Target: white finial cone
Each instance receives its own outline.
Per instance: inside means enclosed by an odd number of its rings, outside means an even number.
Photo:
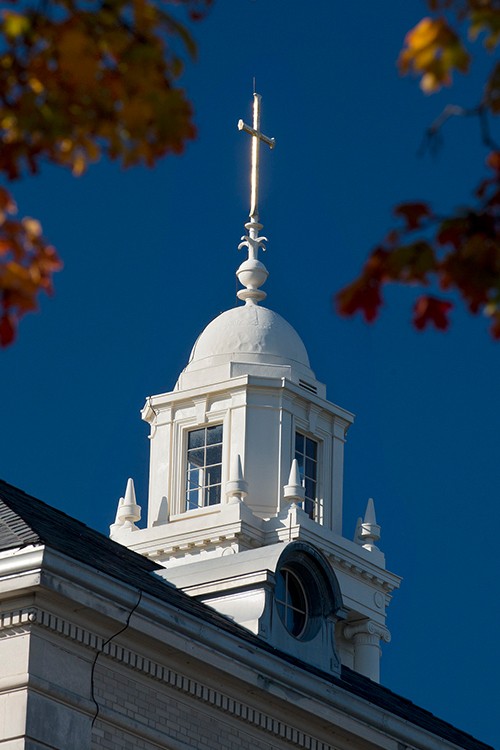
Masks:
[[[116,532],[122,530],[124,521],[122,515],[122,510],[124,502],[124,498],[120,497],[118,502],[116,515],[114,523],[110,525],[110,537],[113,537]]]
[[[248,485],[244,478],[240,454],[236,453],[231,457],[230,479],[226,484],[226,494],[228,503],[236,503],[242,501],[244,497],[248,494]]]
[[[135,489],[133,480],[129,477],[127,484],[124,498],[121,498],[119,503],[116,521],[118,523],[135,529],[135,522],[141,519],[141,509],[136,500]]]
[[[377,524],[376,519],[374,503],[373,498],[368,498],[364,519],[364,524]]]
[[[295,504],[301,502],[305,499],[305,491],[302,485],[299,467],[297,459],[293,459],[289,477],[288,484],[284,486],[284,499]]]
[[[360,536],[364,547],[370,549],[374,547],[376,542],[380,539],[380,527],[376,521],[374,502],[372,498],[369,498],[366,509],[364,519],[361,525]]]

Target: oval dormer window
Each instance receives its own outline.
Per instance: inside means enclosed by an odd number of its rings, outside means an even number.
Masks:
[[[305,632],[307,628],[310,608],[306,591],[298,575],[288,568],[284,566],[278,573],[276,578],[275,599],[279,615],[284,625],[290,634],[299,639]]]
[[[279,619],[289,635],[301,641],[309,641],[315,638],[322,625],[328,620],[335,617],[342,606],[342,599],[338,582],[328,562],[319,551],[309,544],[303,542],[295,541],[286,545],[276,565],[274,584],[274,605]]]

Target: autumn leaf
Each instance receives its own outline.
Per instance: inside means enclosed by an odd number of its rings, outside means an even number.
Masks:
[[[0,347],[5,347],[12,343],[15,337],[16,331],[16,325],[15,318],[11,315],[5,312],[0,318]]]
[[[30,19],[25,15],[9,10],[3,10],[3,31],[8,38],[15,38],[24,35],[30,28]]]
[[[14,9],[4,10],[0,17],[0,174],[10,180],[36,173],[48,162],[67,168],[76,176],[82,175],[90,165],[104,155],[127,167],[142,163],[151,166],[168,153],[181,153],[187,142],[196,136],[192,109],[184,91],[176,84],[184,66],[180,53],[194,58],[196,46],[190,30],[167,10],[165,0],[116,0],[95,4],[75,4],[70,0],[52,0],[50,7],[33,0],[27,0],[21,13]],[[0,346],[6,346],[14,340],[20,317],[37,308],[40,292],[51,293],[53,274],[62,267],[57,254],[44,238],[40,222],[32,217],[16,218],[16,205],[9,191],[0,186]],[[173,4],[183,6],[192,19],[201,19],[207,12],[213,0],[168,0]]]
[[[469,68],[470,56],[456,33],[444,17],[435,18],[425,17],[406,35],[405,44],[398,61],[399,68],[402,74],[412,73],[421,76],[420,86],[424,92],[429,93],[437,91],[444,85],[450,85],[454,68],[465,74]]]
[[[4,188],[0,188],[0,204],[6,212],[6,217],[0,227],[0,347],[10,345],[15,337],[19,320],[28,312],[38,309],[38,297],[41,292],[52,293],[52,274],[60,269],[62,265],[54,249],[44,241],[41,223],[30,216],[19,220],[12,218],[17,209],[9,192]]]
[[[431,216],[433,214],[427,204],[420,202],[414,203],[403,203],[395,207],[394,214],[403,218],[406,224],[406,228],[410,230],[418,228],[422,224],[423,220]]]
[[[422,330],[432,324],[439,330],[446,330],[449,325],[448,313],[453,307],[452,303],[429,296],[421,296],[416,302],[414,306],[413,323],[418,330]]]
[[[361,312],[367,322],[371,322],[375,320],[378,314],[382,301],[380,290],[380,283],[374,279],[369,277],[362,278],[342,290],[336,297],[337,309],[340,314],[346,316],[350,316],[357,312]]]
[[[363,314],[366,320],[374,319],[383,303],[384,288],[389,284],[399,284],[436,289],[453,296],[452,301],[426,293],[417,299],[413,312],[413,325],[420,330],[430,325],[445,331],[449,324],[449,313],[458,296],[471,314],[484,313],[491,321],[490,333],[494,339],[500,339],[500,150],[493,137],[489,119],[500,114],[500,63],[496,62],[480,94],[480,100],[476,107],[447,106],[428,130],[429,141],[452,116],[472,116],[477,118],[482,141],[489,152],[486,161],[488,172],[473,192],[474,202],[440,217],[425,201],[400,203],[393,211],[403,224],[390,229],[384,242],[371,252],[358,277],[336,295],[338,311],[345,315]],[[470,40],[482,34],[487,54],[500,42],[500,3],[496,0],[427,0],[428,7],[437,17],[425,17],[408,33],[398,63],[402,74],[413,74],[421,77],[421,88],[428,93],[452,82],[453,71],[467,72],[471,57],[461,36],[468,30]]]

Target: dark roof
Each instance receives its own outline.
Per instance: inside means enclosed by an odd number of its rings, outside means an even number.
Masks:
[[[113,541],[79,521],[12,486],[0,479],[0,550],[42,544],[185,611],[225,630],[261,649],[272,652],[306,670],[440,737],[454,743],[464,750],[494,750],[491,746],[485,744],[375,682],[343,666],[340,678],[335,677],[282,652],[278,651],[256,636],[206,605],[197,601],[164,580],[149,574],[163,567]]]

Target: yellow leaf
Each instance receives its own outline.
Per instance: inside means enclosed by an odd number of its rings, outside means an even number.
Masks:
[[[80,152],[75,155],[73,163],[72,172],[74,176],[81,176],[85,172],[86,166],[86,161],[84,155]]]
[[[30,87],[35,94],[39,94],[43,92],[44,90],[44,86],[37,78],[31,77],[28,82]]]
[[[28,17],[21,14],[9,11],[4,11],[4,29],[7,36],[13,38],[24,34],[30,29],[30,21]]]
[[[39,221],[30,217],[24,217],[22,221],[23,226],[27,234],[30,238],[39,238],[42,234],[42,229],[41,225]]]

